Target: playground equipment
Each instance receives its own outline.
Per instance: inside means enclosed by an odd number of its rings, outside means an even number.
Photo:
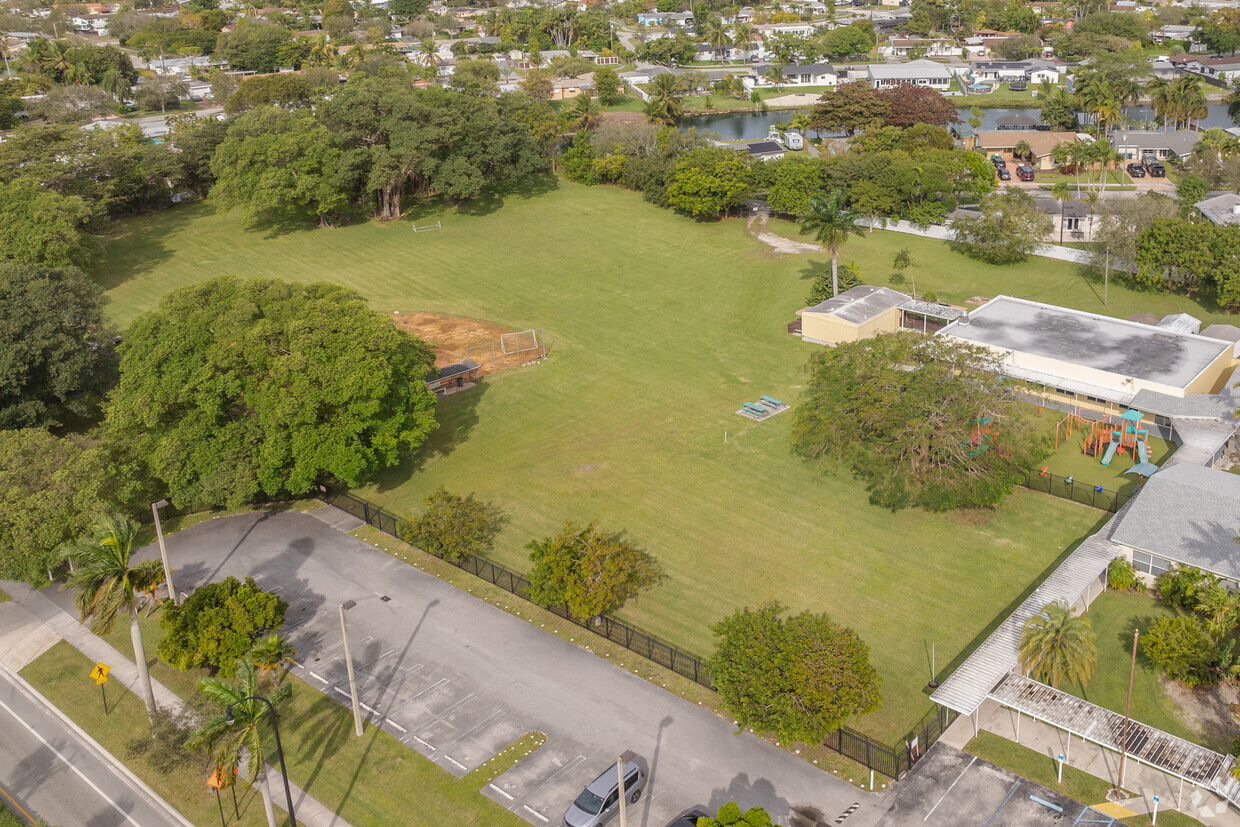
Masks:
[[[1117,424],[1112,426],[1109,416],[1105,422],[1095,422],[1092,432],[1085,437],[1084,452],[1088,455],[1097,456],[1101,453],[1101,465],[1109,466],[1117,452],[1121,457],[1130,451],[1134,462],[1144,467],[1153,467],[1148,458],[1148,429],[1138,427],[1145,414],[1130,408],[1122,414]]]
[[[1065,442],[1070,438],[1075,430],[1084,430],[1090,427],[1091,421],[1082,416],[1072,413],[1068,413],[1057,423],[1055,437],[1055,451],[1059,449],[1061,432]]]
[[[971,435],[969,445],[973,446],[967,452],[967,456],[972,457],[979,455],[992,448],[1003,458],[1010,458],[1011,452],[1000,442],[997,425],[990,417],[980,417],[971,420]]]

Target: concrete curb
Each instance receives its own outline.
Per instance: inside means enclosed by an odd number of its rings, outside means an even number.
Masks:
[[[164,811],[167,815],[169,823],[189,827],[193,827],[192,823],[173,807],[117,758],[104,748],[62,711],[48,700],[16,672],[1,662],[0,670],[22,694],[54,716],[77,736],[85,747],[110,766],[117,775],[127,779],[141,794],[145,795],[153,806]]]

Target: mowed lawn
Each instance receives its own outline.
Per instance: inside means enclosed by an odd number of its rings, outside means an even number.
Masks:
[[[778,257],[747,234],[744,222],[698,223],[644,203],[632,192],[549,181],[537,193],[499,195],[467,209],[423,209],[418,224],[442,220],[443,230],[413,234],[407,222],[302,230],[281,235],[243,230],[238,218],[195,205],[125,222],[94,272],[110,290],[113,318],[123,325],[173,288],[221,274],[336,281],[359,289],[379,312],[418,310],[479,317],[517,328],[544,327],[552,350],[547,362],[489,377],[483,388],[449,398],[440,407],[441,427],[415,459],[383,474],[360,493],[403,515],[414,513],[425,495],[440,485],[497,502],[510,517],[493,556],[512,567],[529,568],[524,543],[558,530],[566,520],[593,521],[627,535],[662,561],[666,579],[620,613],[649,631],[702,654],[713,648],[709,624],[737,608],[776,599],[796,610],[825,611],[861,633],[884,680],[885,706],[858,725],[886,741],[902,735],[928,710],[929,647],[935,645],[940,676],[1026,593],[1037,579],[1106,516],[1083,506],[1021,490],[995,512],[936,515],[878,510],[848,472],[820,476],[788,451],[792,412],[758,424],[734,414],[742,402],[766,393],[795,403],[806,380],[801,367],[816,349],[785,333],[825,256]],[[1093,296],[1070,265],[1042,260],[1000,269],[965,259],[936,242],[881,232],[849,243],[844,259],[857,259],[864,273],[888,267],[896,249],[910,247],[917,272],[946,298],[1052,291],[1055,300]],[[1113,307],[1126,314],[1138,299],[1113,285]],[[1204,315],[1182,300],[1173,307]]]

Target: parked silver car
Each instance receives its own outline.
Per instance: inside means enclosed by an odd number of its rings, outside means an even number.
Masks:
[[[564,814],[563,823],[566,827],[601,827],[618,814],[620,793],[617,768],[612,764],[584,789]],[[625,776],[624,793],[628,803],[636,803],[640,798],[647,782],[647,775],[631,752],[622,756]]]

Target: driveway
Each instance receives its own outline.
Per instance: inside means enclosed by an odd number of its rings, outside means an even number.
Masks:
[[[285,619],[301,665],[295,673],[344,705],[349,703],[338,610],[345,600],[357,601],[348,614],[351,650],[366,718],[456,776],[464,775],[523,733],[536,729],[549,736],[545,745],[482,791],[536,827],[558,822],[577,792],[628,748],[647,761],[650,784],[630,816],[632,825],[661,827],[692,805],[712,810],[731,800],[768,809],[777,823],[799,827],[843,823],[855,827],[875,824],[888,806],[886,797],[864,792],[751,735],[738,735],[728,722],[580,648],[339,531],[361,523],[332,507],[310,514],[275,512],[216,519],[173,535],[167,542],[179,591],[229,576],[251,576],[291,604]],[[156,557],[156,550],[148,546],[139,556]]]

